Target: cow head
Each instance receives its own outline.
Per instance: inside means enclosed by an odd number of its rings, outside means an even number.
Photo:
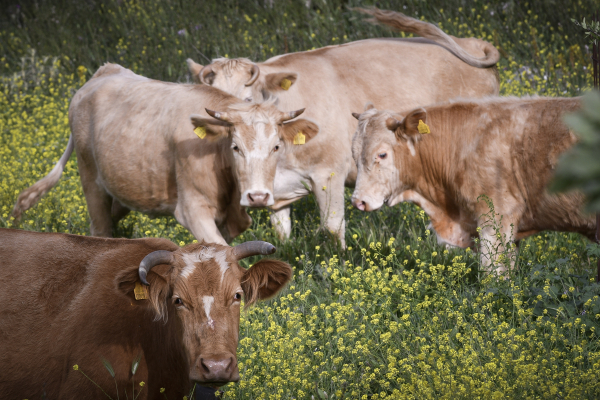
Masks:
[[[352,197],[352,204],[359,209],[365,211],[373,211],[385,204],[392,206],[402,201],[402,193],[409,188],[410,182],[406,179],[416,153],[415,147],[422,135],[423,127],[427,120],[426,110],[419,108],[409,113],[404,117],[388,111],[378,111],[369,103],[362,114],[353,114],[359,121],[358,127],[353,140],[353,156],[358,168],[357,182]]]
[[[292,151],[298,134],[302,135],[306,143],[318,133],[318,127],[315,123],[302,119],[290,121],[302,113],[305,109],[289,112],[280,112],[274,104],[274,100],[270,100],[263,103],[243,103],[231,105],[224,111],[205,110],[213,118],[206,118],[199,115],[191,115],[191,121],[195,128],[201,128],[203,133],[212,138],[229,138],[235,167],[235,173],[241,195],[241,206],[258,207],[270,206],[274,204],[273,190],[277,161],[281,153]]]
[[[224,91],[248,102],[260,102],[272,96],[276,96],[278,92],[287,90],[297,81],[297,74],[294,72],[281,72],[266,74],[261,74],[260,69],[258,65],[245,58],[229,59],[225,58],[213,59],[212,63],[206,66],[199,65],[189,58],[187,61],[189,70],[195,82],[209,85]]]
[[[148,287],[148,299],[154,310],[157,319],[177,318],[180,326],[183,346],[188,360],[190,380],[206,386],[220,386],[239,379],[236,354],[238,339],[241,300],[243,295],[246,308],[259,300],[273,296],[289,281],[293,273],[288,263],[270,259],[262,259],[246,270],[239,265],[238,261],[249,256],[275,253],[275,247],[267,242],[247,242],[234,247],[202,243],[190,244],[175,251],[156,250],[144,257],[138,269],[139,281]]]

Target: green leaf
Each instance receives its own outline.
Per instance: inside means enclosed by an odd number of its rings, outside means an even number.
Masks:
[[[102,358],[102,362],[104,366],[112,377],[114,378],[115,377],[115,373],[113,368],[109,361],[104,358]]]

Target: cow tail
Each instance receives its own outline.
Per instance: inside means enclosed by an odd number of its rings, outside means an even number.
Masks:
[[[57,184],[63,172],[65,166],[74,149],[74,142],[73,135],[71,135],[68,142],[67,147],[60,159],[49,173],[43,178],[27,189],[20,193],[13,209],[12,214],[16,221],[19,220],[23,212],[27,210],[37,203],[49,190]]]
[[[374,17],[375,18],[367,20],[372,23],[379,23],[388,26],[397,31],[413,33],[430,40],[445,47],[461,60],[471,66],[479,68],[485,68],[494,66],[500,60],[500,53],[493,45],[487,42],[483,41],[484,45],[483,51],[485,56],[480,58],[474,57],[466,51],[450,36],[433,24],[409,17],[399,12],[384,10],[373,8],[368,9],[360,8],[356,8],[356,10]]]

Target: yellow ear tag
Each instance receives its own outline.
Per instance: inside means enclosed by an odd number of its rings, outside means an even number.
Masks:
[[[140,281],[137,281],[135,285],[134,291],[135,299],[137,300],[141,300],[148,299],[148,294],[147,289],[144,284],[143,286]]]
[[[305,136],[300,130],[294,137],[293,144],[296,145],[304,145],[305,143]]]
[[[426,124],[421,120],[419,120],[418,129],[419,133],[422,134],[427,134],[431,133],[428,125]]]
[[[280,84],[280,85],[283,90],[287,90],[291,87],[292,83],[289,79],[283,79]]]
[[[207,135],[206,130],[204,127],[197,127],[194,129],[194,133],[201,139],[204,139],[206,136]]]

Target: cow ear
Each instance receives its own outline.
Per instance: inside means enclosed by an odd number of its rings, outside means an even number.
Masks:
[[[297,74],[293,72],[281,72],[279,73],[275,73],[267,74],[265,78],[265,89],[270,92],[274,92],[283,90],[287,90],[296,82],[297,78]]]
[[[406,116],[402,122],[402,129],[404,134],[408,137],[419,138],[421,134],[429,133],[429,129],[426,124],[427,120],[427,115],[426,110],[422,108],[417,109],[412,111]]]
[[[192,59],[188,58],[186,61],[188,66],[189,71],[194,82],[197,83],[201,83],[199,74],[203,67],[202,65],[195,63]]]
[[[300,119],[284,123],[280,129],[280,136],[286,144],[294,145],[301,145],[306,143],[316,136],[319,132],[319,128],[317,124],[305,119]]]
[[[210,139],[217,139],[221,137],[225,137],[229,135],[232,124],[228,122],[209,117],[207,118],[193,113],[190,117],[193,126],[192,131],[201,139],[209,138]]]
[[[256,263],[245,272],[241,280],[241,285],[245,295],[245,307],[248,307],[257,301],[267,299],[273,296],[283,288],[291,278],[293,274],[292,269],[289,264],[281,261],[270,259],[263,259]]]
[[[167,302],[170,292],[170,273],[173,266],[165,265],[158,265],[149,272],[147,279],[150,286],[145,286],[140,283],[138,267],[123,271],[117,278],[117,283],[119,290],[129,298],[131,305],[151,305],[154,309],[156,313],[156,320],[162,319],[166,321],[167,317]],[[143,298],[136,299],[135,293],[136,285],[143,290]]]

